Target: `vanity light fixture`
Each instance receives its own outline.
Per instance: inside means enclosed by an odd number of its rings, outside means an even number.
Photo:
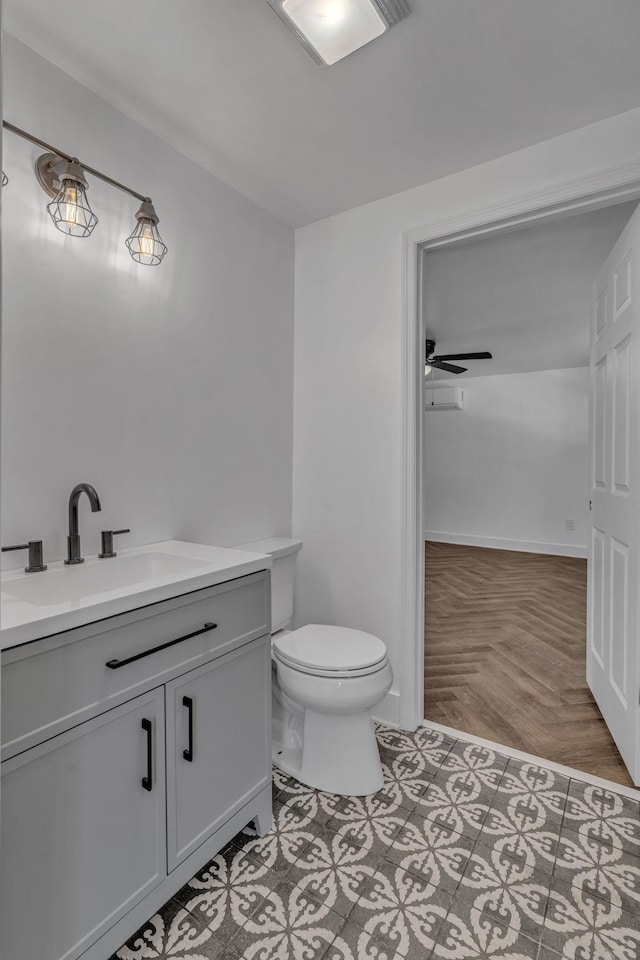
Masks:
[[[86,237],[91,234],[97,223],[98,219],[91,209],[86,194],[88,185],[82,168],[76,157],[70,161],[58,159],[49,153],[40,158],[39,163],[45,163],[60,184],[60,190],[52,201],[47,205],[47,209],[57,229],[66,234],[77,237]]]
[[[386,32],[388,28],[406,17],[409,11],[405,0],[266,0],[274,11],[292,31],[315,61],[321,65],[333,65]]]
[[[131,234],[125,242],[131,256],[136,262],[149,265],[158,265],[167,253],[167,247],[160,236],[157,226],[159,220],[152,203],[148,197],[142,203],[135,215],[137,223]]]
[[[27,132],[4,120],[3,127],[18,136],[43,148],[47,151],[38,158],[35,165],[36,177],[41,187],[53,199],[46,207],[57,229],[71,236],[88,237],[99,221],[91,209],[86,194],[88,188],[87,173],[141,201],[141,205],[136,214],[137,224],[125,243],[133,259],[140,264],[155,265],[160,263],[168,251],[157,230],[158,218],[150,198],[138,192]],[[3,175],[3,185],[7,182]]]

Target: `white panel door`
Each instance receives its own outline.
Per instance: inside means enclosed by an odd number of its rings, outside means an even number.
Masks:
[[[640,524],[640,301],[640,208],[636,210],[596,279],[591,327],[591,440],[590,477],[592,513],[589,552],[587,668],[588,683],[634,782],[640,785],[639,676],[640,659],[638,655],[639,625],[638,615]]]

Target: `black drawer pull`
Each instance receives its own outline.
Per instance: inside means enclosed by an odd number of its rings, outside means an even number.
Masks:
[[[193,699],[184,695],[182,702],[188,711],[188,748],[183,751],[183,758],[189,762],[193,762],[194,751],[193,750]]]
[[[147,737],[147,775],[142,778],[141,782],[143,789],[150,792],[152,789],[152,722],[148,719],[144,718],[141,722],[142,728],[145,732]]]
[[[107,662],[106,666],[111,669],[117,669],[167,648],[209,631],[217,627],[216,623],[206,622],[202,628],[191,633],[159,645],[141,653],[132,656],[123,660],[113,659]]]

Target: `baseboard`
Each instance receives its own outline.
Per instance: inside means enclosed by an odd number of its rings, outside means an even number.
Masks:
[[[386,696],[372,711],[372,717],[376,722],[395,727],[399,727],[400,707],[400,697],[398,692],[392,690]]]
[[[494,538],[426,530],[424,534],[424,540],[439,542],[482,547],[496,549],[571,557],[587,559],[587,547],[571,544],[564,544],[519,540],[514,540],[503,538]]]

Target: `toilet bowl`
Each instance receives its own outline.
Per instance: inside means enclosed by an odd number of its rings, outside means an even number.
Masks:
[[[278,718],[280,725],[274,725],[274,732],[280,739],[274,738],[274,763],[306,784],[328,792],[349,795],[366,795],[382,788],[383,777],[370,709],[381,701],[390,688],[393,676],[384,644],[378,638],[360,631],[326,625],[310,624],[283,636],[277,635],[272,640],[272,659],[275,667],[276,701],[278,689],[285,696],[278,703],[289,710],[290,718],[284,717],[286,736],[282,737],[282,716]]]
[[[239,548],[272,555],[272,749],[274,765],[308,785],[327,792],[345,795],[364,795],[376,792],[383,786],[383,776],[370,710],[382,700],[391,687],[393,676],[385,645],[379,638],[359,630],[323,624],[309,624],[293,631],[286,629],[292,618],[295,555],[302,546],[301,541],[273,539],[240,545]]]

